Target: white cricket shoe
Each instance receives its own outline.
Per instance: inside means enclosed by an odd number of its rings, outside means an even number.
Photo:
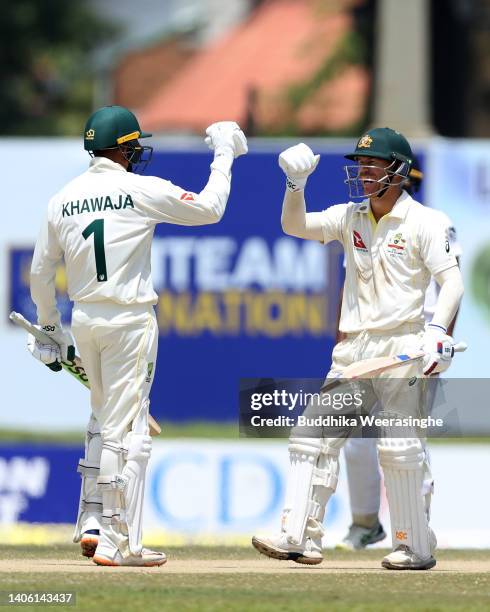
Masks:
[[[354,524],[350,526],[348,533],[341,542],[336,545],[335,548],[341,550],[349,550],[351,551],[363,549],[370,545],[383,540],[386,536],[383,527],[378,520],[373,527],[369,528]]]
[[[165,554],[161,552],[158,552],[143,548],[141,555],[130,555],[129,557],[123,558],[119,550],[113,551],[101,550],[97,550],[93,557],[93,562],[102,566],[124,566],[145,567],[160,566],[166,563],[167,559]]]
[[[426,570],[436,566],[436,560],[432,555],[425,559],[421,558],[411,550],[411,548],[405,545],[399,545],[398,547],[384,558],[381,563],[384,568],[395,570]]]
[[[100,533],[99,529],[91,529],[84,532],[80,540],[81,551],[83,556],[90,558],[94,556],[99,541]]]
[[[323,559],[321,543],[321,538],[313,538],[306,536],[301,545],[294,545],[287,541],[286,535],[283,531],[281,534],[272,537],[254,536],[252,539],[252,545],[262,554],[275,559],[282,560],[291,560],[301,564],[314,565],[321,563]]]

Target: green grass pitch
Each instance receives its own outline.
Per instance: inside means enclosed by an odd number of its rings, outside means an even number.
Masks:
[[[125,610],[164,611],[293,611],[406,611],[490,610],[490,551],[438,551],[438,565],[433,570],[421,572],[395,572],[384,570],[378,565],[385,551],[377,550],[354,553],[326,551],[324,564],[313,567],[270,560],[257,554],[252,548],[192,547],[167,549],[168,563],[160,568],[101,568],[80,556],[75,545],[57,546],[3,546],[0,550],[0,591],[75,591],[77,599],[73,611],[102,610],[109,612]],[[21,606],[30,609],[34,606]]]

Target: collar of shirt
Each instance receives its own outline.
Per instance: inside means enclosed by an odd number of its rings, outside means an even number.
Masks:
[[[389,213],[388,213],[383,217],[388,217],[401,219],[405,218],[412,202],[413,201],[411,197],[406,191],[402,191],[402,192]],[[369,215],[371,212],[371,207],[370,200],[366,199],[359,203],[358,203],[354,212]]]
[[[125,168],[120,164],[113,161],[105,157],[95,157],[91,159],[89,166],[89,172],[101,172],[114,171],[127,172]]]

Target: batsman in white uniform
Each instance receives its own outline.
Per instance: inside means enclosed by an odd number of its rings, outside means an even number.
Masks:
[[[346,535],[336,548],[347,550],[359,550],[384,539],[386,534],[379,519],[381,492],[381,479],[375,438],[363,438],[351,437],[346,442],[343,448],[347,475],[352,522]],[[462,252],[453,223],[445,213],[439,210],[433,210],[439,216],[446,229],[452,254],[457,258],[458,262]],[[424,309],[424,318],[426,322],[430,323],[434,315],[438,297],[439,288],[433,277],[425,294]],[[409,174],[409,179],[403,189],[413,196],[418,190],[424,176],[415,159]],[[451,335],[454,328],[454,318],[447,332]],[[342,334],[338,333],[338,341],[343,339]],[[427,400],[434,400],[432,394]],[[430,405],[427,410],[430,414]]]
[[[339,328],[347,337],[334,347],[331,374],[361,360],[423,350],[425,357],[407,364],[381,381],[374,381],[373,386],[385,416],[395,418],[415,414],[422,400],[420,377],[446,369],[450,364],[455,342],[445,333],[458,308],[463,294],[462,278],[444,226],[434,212],[415,201],[403,190],[413,159],[411,148],[404,136],[389,128],[374,128],[360,138],[354,152],[345,157],[357,163],[345,167],[351,197],[362,201],[333,206],[319,213],[306,213],[304,190],[308,176],[315,170],[320,158],[302,143],[282,152],[278,161],[287,178],[281,225],[287,234],[324,243],[336,240],[343,244],[346,261],[346,277]],[[338,476],[338,455],[346,438],[313,438],[295,437],[294,432],[289,444],[290,470],[280,533],[270,536],[255,536],[251,542],[260,552],[274,558],[316,565],[323,560],[321,543],[326,504],[336,488]],[[392,528],[392,552],[383,559],[382,565],[389,569],[428,569],[434,566],[435,537],[429,526],[429,511],[432,479],[423,442],[415,429],[408,427],[399,438],[399,431],[389,430],[378,441],[379,460],[384,473]],[[432,275],[441,288],[432,321],[424,328],[424,297]],[[406,378],[416,383],[408,386]]]
[[[142,517],[145,474],[151,450],[148,422],[149,394],[155,371],[158,331],[154,308],[158,298],[152,286],[150,263],[152,237],[157,222],[190,226],[217,223],[223,217],[230,189],[233,159],[247,152],[246,137],[235,122],[219,122],[208,127],[206,142],[214,152],[209,181],[200,193],[193,193],[160,178],[133,174],[133,170],[147,164],[151,157],[152,147],[142,146],[139,140],[152,135],[142,132],[135,116],[125,107],[109,106],[98,110],[86,122],[83,146],[92,156],[88,170],[68,184],[52,198],[35,247],[31,271],[31,296],[37,307],[38,323],[60,346],[59,359],[65,360],[74,340],[62,328],[55,298],[55,270],[64,258],[69,296],[73,303],[72,330],[90,382],[92,415],[87,432],[85,457],[79,463],[82,485],[75,541],[81,541],[84,554],[100,565],[152,566],[165,564],[165,554],[142,548]],[[47,364],[53,359],[51,350],[37,344],[34,353]]]

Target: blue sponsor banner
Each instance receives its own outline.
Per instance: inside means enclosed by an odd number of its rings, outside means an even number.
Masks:
[[[13,310],[21,313],[27,319],[35,322],[37,319],[36,308],[30,297],[30,271],[34,247],[16,247],[14,246],[9,248],[9,285],[10,291],[9,312]],[[72,301],[70,301],[66,292],[67,286],[64,266],[60,265],[57,270],[55,279],[57,294],[57,304],[61,313],[63,322],[69,324],[71,320]]]
[[[156,228],[152,266],[153,281],[160,297],[157,310],[160,332],[160,345],[155,380],[152,393],[152,409],[157,415],[176,420],[196,419],[235,420],[238,414],[238,381],[241,376],[260,377],[269,376],[320,377],[328,370],[334,335],[341,277],[341,249],[337,244],[326,248],[315,242],[298,240],[284,235],[280,222],[285,177],[278,166],[276,153],[253,153],[238,160],[234,166],[231,194],[224,218],[219,224],[201,227],[179,227],[162,224]],[[203,153],[156,152],[151,170],[190,191],[200,191],[208,180],[211,155]],[[324,155],[317,175],[312,176],[308,188],[308,199],[317,211],[346,199],[340,155]]]
[[[0,524],[11,524],[19,521],[49,523],[74,523],[77,517],[80,486],[80,477],[76,470],[79,458],[83,455],[83,449],[76,447],[33,445],[15,445],[1,444],[0,449]]]
[[[298,240],[283,234],[280,222],[285,177],[277,164],[277,152],[255,152],[238,159],[234,167],[231,194],[225,215],[220,223],[201,227],[184,227],[160,223],[156,228],[152,258],[152,274],[159,301],[156,309],[160,332],[158,359],[152,393],[152,413],[158,418],[177,421],[202,419],[236,420],[238,416],[238,384],[241,377],[321,378],[328,371],[335,334],[339,292],[342,281],[342,248],[337,242],[325,247],[318,243]],[[211,157],[210,153],[163,151],[156,150],[151,166],[151,173],[168,179],[187,190],[199,192],[207,182]],[[345,161],[341,153],[323,152],[317,171],[309,178],[307,194],[309,211],[318,211],[347,199],[343,167]],[[11,249],[10,258],[11,307],[33,320],[35,311],[29,296],[28,273],[32,249]],[[60,267],[56,279],[64,321],[69,321],[70,303],[67,297],[64,270]]]

